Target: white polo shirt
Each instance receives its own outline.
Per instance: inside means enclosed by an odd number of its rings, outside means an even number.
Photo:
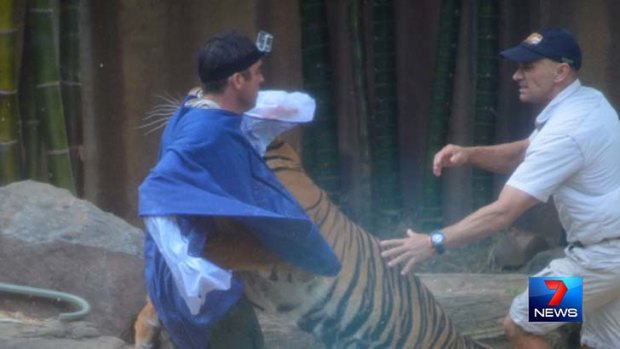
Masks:
[[[594,89],[584,86],[577,80],[556,96],[536,118],[536,129],[530,136],[530,143],[523,161],[508,180],[507,185],[525,192],[543,202],[553,195],[561,223],[567,232],[567,241],[572,242],[578,241],[585,245],[593,244],[601,241],[620,237],[620,123],[616,112],[601,93]]]

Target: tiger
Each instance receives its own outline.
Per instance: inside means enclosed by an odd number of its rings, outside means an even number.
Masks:
[[[323,236],[341,261],[342,269],[335,277],[318,276],[285,262],[265,249],[246,231],[234,221],[219,219],[217,237],[211,238],[203,253],[204,257],[223,267],[236,271],[245,284],[245,296],[258,310],[274,313],[296,323],[299,328],[314,335],[328,348],[416,348],[487,348],[486,346],[460,334],[442,307],[418,277],[412,273],[402,275],[385,264],[380,256],[381,250],[378,239],[350,220],[309,177],[302,167],[298,153],[286,142],[277,139],[269,148],[264,158],[269,167],[303,207],[307,214],[318,226]],[[148,300],[134,324],[136,348],[142,348],[151,343],[159,325],[155,309]]]

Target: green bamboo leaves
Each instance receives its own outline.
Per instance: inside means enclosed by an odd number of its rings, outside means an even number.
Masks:
[[[0,185],[8,184],[18,179],[20,175],[20,166],[18,134],[18,121],[19,119],[17,97],[17,77],[18,75],[16,62],[17,52],[17,33],[15,17],[15,2],[11,0],[0,0]]]

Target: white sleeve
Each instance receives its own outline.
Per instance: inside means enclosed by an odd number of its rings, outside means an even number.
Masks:
[[[547,202],[549,198],[560,185],[574,174],[582,167],[584,160],[583,154],[580,148],[573,138],[568,135],[543,135],[541,134],[534,138],[527,150],[524,161],[519,165],[506,184],[529,194],[542,202]]]

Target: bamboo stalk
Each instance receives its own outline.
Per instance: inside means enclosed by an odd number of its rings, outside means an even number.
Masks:
[[[34,0],[28,10],[30,19],[31,35],[33,45],[36,94],[36,102],[39,115],[39,119],[43,121],[45,134],[48,164],[48,171],[51,183],[67,189],[74,193],[76,192],[69,153],[60,85],[60,75],[56,56],[53,32],[53,11],[49,0]]]
[[[305,90],[316,99],[317,106],[314,121],[303,128],[303,157],[304,165],[313,179],[328,193],[333,202],[340,203],[341,184],[337,132],[337,121],[334,102],[332,80],[332,71],[330,61],[330,52],[327,22],[327,12],[324,0],[300,0],[300,6],[302,25],[302,65]]]
[[[15,181],[19,178],[20,167],[18,133],[18,123],[19,117],[18,113],[17,92],[17,72],[16,57],[17,45],[16,40],[17,36],[17,32],[15,20],[15,2],[11,0],[0,0],[0,185],[4,185]]]
[[[432,97],[426,136],[425,162],[423,180],[423,189],[420,200],[421,204],[418,213],[418,221],[424,231],[434,230],[443,224],[442,203],[442,187],[441,180],[433,175],[430,171],[435,153],[447,142],[447,131],[452,109],[453,80],[456,63],[456,46],[459,25],[461,0],[443,0],[440,9],[439,27],[432,90]]]
[[[43,171],[44,166],[41,160],[41,151],[42,143],[40,133],[40,123],[38,116],[36,105],[35,86],[33,70],[34,70],[33,61],[34,56],[30,41],[31,41],[30,35],[25,37],[24,53],[22,61],[22,70],[20,80],[19,95],[21,118],[21,124],[23,151],[23,164],[25,177],[31,179],[41,181],[45,181],[47,176]]]
[[[359,179],[358,201],[351,204],[355,207],[357,222],[368,228],[371,221],[371,176],[372,166],[371,162],[369,141],[370,109],[368,105],[368,88],[366,83],[367,79],[365,66],[366,58],[364,51],[364,38],[362,24],[363,18],[360,0],[350,0],[348,7],[349,34],[352,46],[352,63],[353,88],[355,99],[356,113],[358,124],[357,134],[358,140],[358,149],[360,160],[360,171],[357,175]]]
[[[26,1],[21,3],[23,46],[21,61],[21,70],[19,76],[18,100],[19,100],[22,161],[23,173],[24,177],[39,181],[46,181],[46,175],[43,171],[42,162],[40,158],[41,146],[42,142],[39,136],[39,121],[37,117],[37,113],[34,90],[34,73],[32,43],[29,26],[29,19],[27,15],[27,6]]]
[[[486,145],[494,143],[497,91],[498,59],[497,53],[499,49],[498,40],[498,6],[496,0],[480,0],[478,14],[478,53],[476,71],[476,94],[474,128],[474,145]],[[474,210],[489,203],[494,197],[493,177],[491,173],[474,168],[472,175],[472,190]]]
[[[372,183],[372,192],[373,232],[382,232],[393,231],[395,226],[401,223],[403,210],[403,200],[400,188],[400,177],[398,133],[398,109],[397,104],[395,36],[394,0],[373,0],[372,5],[372,29],[373,67],[373,85],[374,97],[372,103],[371,124],[370,129],[371,133]]]
[[[79,44],[79,0],[61,0],[60,27],[60,62],[61,88],[66,125],[72,168],[78,195],[81,195],[83,185],[82,170],[82,162],[80,154],[80,150],[82,146],[81,97],[80,63]]]

